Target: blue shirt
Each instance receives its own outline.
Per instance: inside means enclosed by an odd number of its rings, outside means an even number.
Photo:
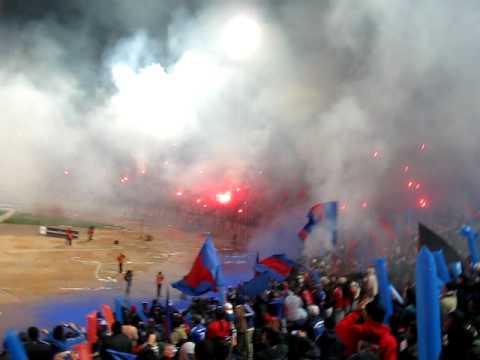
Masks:
[[[200,324],[198,324],[191,329],[190,336],[192,340],[194,343],[198,343],[204,340],[205,338],[206,333],[207,329],[204,325]]]

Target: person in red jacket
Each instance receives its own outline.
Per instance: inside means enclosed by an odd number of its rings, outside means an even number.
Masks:
[[[72,245],[73,235],[73,231],[71,227],[69,226],[66,231],[66,242],[68,246],[70,246]]]
[[[207,337],[210,339],[219,339],[223,340],[230,341],[231,335],[231,329],[230,324],[225,318],[225,311],[220,307],[215,310],[215,318],[217,319],[211,322],[207,329]]]
[[[397,360],[397,342],[394,336],[392,335],[388,326],[383,324],[383,320],[385,315],[385,311],[377,301],[369,302],[365,307],[364,301],[359,305],[359,309],[355,310],[338,323],[335,330],[340,340],[346,347],[348,356],[366,349],[371,352],[375,352],[381,360]],[[359,322],[363,319],[365,321]]]

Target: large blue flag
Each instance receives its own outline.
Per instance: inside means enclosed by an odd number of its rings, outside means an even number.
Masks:
[[[193,296],[198,296],[206,293],[210,291],[215,291],[224,285],[224,280],[221,262],[211,237],[208,237],[205,242],[200,251],[189,273],[181,280],[172,284],[172,286],[186,294]]]
[[[266,271],[260,274],[242,285],[241,292],[242,290],[243,294],[251,298],[253,298],[262,293],[269,287],[271,282],[273,279],[271,272]]]
[[[336,246],[337,238],[337,228],[338,208],[338,204],[336,201],[331,201],[333,202],[320,203],[313,206],[309,211],[307,215],[308,220],[304,227],[300,231],[298,235],[300,239],[305,241],[313,231],[315,227],[320,226],[324,228],[330,232],[331,236],[332,244]]]

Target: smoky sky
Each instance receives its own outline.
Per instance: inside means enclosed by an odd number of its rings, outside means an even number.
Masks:
[[[309,203],[339,199],[351,213],[360,212],[365,201],[371,211],[388,213],[417,207],[418,199],[428,198],[431,211],[448,209],[463,214],[478,206],[478,191],[479,78],[476,62],[480,54],[480,5],[473,0],[453,3],[433,1],[256,1],[242,2],[210,1],[59,1],[21,1],[5,0],[1,3],[0,50],[0,193],[4,200],[26,204],[53,202],[98,208],[133,202],[142,186],[152,201],[164,201],[176,187],[199,193],[213,186],[248,183],[264,203],[274,204],[284,192],[292,194],[307,188]],[[254,16],[261,30],[259,47],[250,58],[238,62],[227,58],[214,46],[224,24],[239,12]],[[412,180],[421,187],[414,191],[406,186]],[[125,65],[116,76],[112,71],[117,64]],[[123,176],[130,177],[128,186],[118,180]],[[146,180],[138,175],[141,170],[148,172]]]

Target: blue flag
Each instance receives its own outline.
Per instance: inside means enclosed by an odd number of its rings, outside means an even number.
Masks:
[[[271,272],[264,272],[247,282],[243,286],[243,292],[247,297],[253,298],[260,294],[268,288],[272,279]]]
[[[321,226],[327,230],[331,233],[331,237],[332,243],[335,246],[337,242],[337,229],[338,207],[338,203],[334,201],[333,202],[321,203],[314,205],[309,211],[307,215],[308,220],[304,227],[300,231],[298,235],[301,240],[305,241],[313,231],[316,226]]]

